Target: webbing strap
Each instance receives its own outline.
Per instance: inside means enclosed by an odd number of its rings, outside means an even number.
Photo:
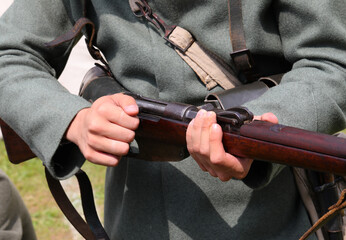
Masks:
[[[195,72],[206,86],[208,90],[212,89],[218,84],[225,89],[229,89],[241,85],[237,78],[230,74],[231,70],[226,64],[222,64],[222,62],[217,60],[217,58],[210,53],[201,46],[193,37],[188,31],[180,27],[176,27],[173,31],[169,36],[169,41],[175,45],[175,50],[178,54]]]
[[[85,239],[90,240],[110,240],[102,225],[98,217],[95,206],[91,184],[89,179],[84,171],[80,170],[76,175],[80,187],[80,191],[82,200],[82,206],[86,221],[83,220],[83,219],[74,207],[68,198],[59,180],[52,177],[46,167],[45,169],[46,177],[49,188],[55,200],[59,207],[66,217],[75,228]]]

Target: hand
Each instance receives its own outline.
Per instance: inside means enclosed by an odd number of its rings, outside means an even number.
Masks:
[[[79,112],[71,123],[66,133],[66,138],[78,145],[85,158],[93,163],[108,166],[116,166],[122,156],[127,154],[129,150],[129,143],[132,142],[135,136],[135,131],[139,124],[139,120],[136,116],[139,111],[135,101],[132,97],[122,94],[114,94],[116,95],[105,96],[98,99],[94,102],[90,108],[83,109]]]
[[[223,133],[221,127],[216,122],[216,114],[213,112],[208,112],[204,110],[200,110],[197,115],[196,118],[191,121],[188,127],[186,137],[188,150],[203,171],[209,172],[210,175],[217,177],[222,181],[227,181],[232,178],[243,179],[249,172],[253,159],[236,157],[230,154],[225,152],[222,142]],[[266,113],[260,116],[256,116],[255,119],[274,123],[278,123],[277,117],[271,113]]]

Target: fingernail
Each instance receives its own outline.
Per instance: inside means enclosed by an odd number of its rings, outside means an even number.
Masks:
[[[212,130],[214,130],[214,131],[218,129],[218,125],[219,124],[216,123],[212,124]]]
[[[209,117],[213,116],[214,112],[210,111],[208,112],[207,113],[207,117]]]
[[[124,106],[124,110],[127,112],[132,112],[130,113],[134,112],[137,112],[138,110],[138,106],[136,105],[130,105],[125,107]]]
[[[204,117],[206,113],[206,110],[202,109],[198,112],[197,116],[200,117]]]

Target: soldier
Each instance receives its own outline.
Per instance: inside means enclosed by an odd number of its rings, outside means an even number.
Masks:
[[[112,239],[297,239],[311,224],[296,187],[291,169],[280,165],[239,158],[223,152],[220,127],[215,123],[215,114],[201,111],[195,120],[190,123],[187,135],[188,150],[195,161],[187,160],[178,163],[156,162],[146,162],[125,156],[135,135],[139,122],[137,116],[138,108],[131,97],[121,94],[102,97],[92,104],[81,98],[71,94],[56,81],[63,69],[75,41],[66,42],[56,48],[46,48],[46,43],[67,32],[82,15],[83,6],[79,0],[63,1],[17,0],[2,18],[0,24],[0,115],[28,144],[55,177],[66,178],[74,174],[85,160],[75,152],[79,148],[85,158],[94,163],[109,166],[106,178],[105,205],[105,228]],[[245,0],[240,2],[246,45],[252,54],[260,77],[285,72],[280,85],[271,88],[264,95],[244,105],[261,119],[330,134],[345,128],[346,103],[344,96],[346,89],[346,19],[344,14],[345,0],[326,1],[271,0],[249,1]],[[208,93],[221,90],[221,86],[206,87],[195,73],[160,35],[156,29],[134,16],[128,1],[89,1],[87,8],[87,17],[95,23],[97,35],[93,43],[101,50],[117,80],[130,91],[162,100],[200,104]],[[228,34],[229,20],[226,2],[192,0],[188,1],[149,1],[151,9],[168,23],[177,24],[188,30],[203,47],[228,63],[230,69],[236,69],[236,64],[229,61],[229,52],[232,48]],[[245,83],[245,78],[240,70],[239,81]],[[74,143],[68,147],[60,147],[67,141]]]

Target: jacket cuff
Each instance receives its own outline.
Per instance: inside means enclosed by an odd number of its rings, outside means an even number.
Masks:
[[[267,186],[276,175],[278,175],[285,166],[284,165],[269,163],[271,162],[267,162],[255,160],[252,164],[252,165],[248,174],[242,181],[249,187],[253,189],[263,188],[263,187]]]
[[[60,144],[52,158],[50,166],[47,166],[49,172],[56,178],[62,180],[71,177],[81,168],[85,161],[85,159],[83,155],[80,151],[78,147],[78,146],[71,142],[67,142],[67,143]]]

